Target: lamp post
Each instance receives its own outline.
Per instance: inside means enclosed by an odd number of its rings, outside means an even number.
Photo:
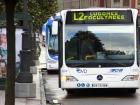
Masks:
[[[23,21],[23,25],[27,27],[27,23],[26,16],[28,13],[28,5],[27,7],[28,1],[27,0],[23,0],[23,7],[24,19],[26,20]]]
[[[15,92],[15,96],[18,97],[36,97],[36,83],[33,82],[33,76],[31,72],[30,74],[30,69],[32,58],[31,38],[31,32],[30,21],[25,17],[28,16],[28,9],[27,5],[28,1],[27,0],[23,0],[24,5],[23,12],[23,25],[25,29],[26,29],[22,35],[22,50],[20,52],[21,61],[20,59],[21,64],[20,67],[20,71],[16,79],[15,90],[16,90]]]
[[[25,31],[22,35],[22,50],[20,52],[21,63],[20,67],[20,71],[16,79],[16,82],[21,83],[32,83],[33,76],[32,75],[30,72],[30,67],[32,55],[31,50],[31,35],[28,22],[26,18],[26,17],[28,14],[28,9],[27,5],[28,1],[27,0],[23,0],[24,5],[23,12],[23,26],[24,26],[26,30]]]

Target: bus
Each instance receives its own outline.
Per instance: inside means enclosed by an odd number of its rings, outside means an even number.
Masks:
[[[54,20],[53,17],[50,17],[47,21],[47,22],[43,24],[42,31],[42,35],[44,36],[45,40],[46,55],[46,68],[48,73],[53,71],[57,71],[58,69],[58,35],[57,35],[53,33],[52,35],[53,21]]]
[[[62,10],[60,13],[62,19],[56,20],[58,24],[56,26],[55,31],[58,31],[58,49],[59,61],[58,59],[59,65],[59,87],[63,89],[69,90],[78,89],[89,89],[89,88],[93,89],[97,88],[106,89],[125,89],[129,93],[134,94],[139,87],[139,77],[140,71],[139,66],[139,62],[138,57],[139,59],[138,50],[139,45],[138,43],[139,39],[138,30],[138,25],[137,18],[138,12],[136,9],[128,8],[91,8],[87,9],[76,9]]]

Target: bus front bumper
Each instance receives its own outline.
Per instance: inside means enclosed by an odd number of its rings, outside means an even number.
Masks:
[[[61,88],[65,89],[70,88],[78,88],[76,89],[81,88],[139,88],[139,81],[122,81],[118,82],[61,82]]]

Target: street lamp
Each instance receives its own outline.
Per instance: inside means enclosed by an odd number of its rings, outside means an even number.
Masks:
[[[32,83],[33,81],[33,76],[30,72],[30,67],[32,54],[31,49],[31,42],[30,44],[31,40],[30,29],[29,30],[28,19],[25,17],[28,16],[28,12],[27,9],[28,11],[27,2],[28,4],[27,0],[23,0],[24,5],[23,12],[23,24],[25,29],[26,29],[24,33],[22,35],[22,50],[20,52],[20,56],[21,60],[20,63],[21,61],[20,69],[21,69],[18,75],[17,74],[16,82],[21,83]]]
[[[26,18],[25,20],[26,16],[28,13],[28,8],[27,3],[28,5],[28,0],[23,0],[23,9],[24,17],[25,21],[24,19],[23,25],[27,27],[27,21]]]

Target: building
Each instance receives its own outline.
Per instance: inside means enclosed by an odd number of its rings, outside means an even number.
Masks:
[[[137,8],[139,12],[139,17],[140,15],[140,0],[108,0],[109,4],[109,7],[114,8],[112,7],[123,8],[128,8],[126,7],[130,8],[128,7],[133,8]]]
[[[74,8],[72,9],[76,8],[74,9],[79,8],[84,8],[97,7],[102,7],[105,5],[103,4],[102,4],[104,0],[58,0],[58,4],[59,10],[65,9],[69,9]]]
[[[137,8],[139,11],[139,17],[140,15],[140,0],[58,0],[58,3],[59,11],[64,9],[79,8],[83,8],[98,7],[102,7],[115,8],[113,7],[118,8],[130,8],[128,7],[133,8]]]

